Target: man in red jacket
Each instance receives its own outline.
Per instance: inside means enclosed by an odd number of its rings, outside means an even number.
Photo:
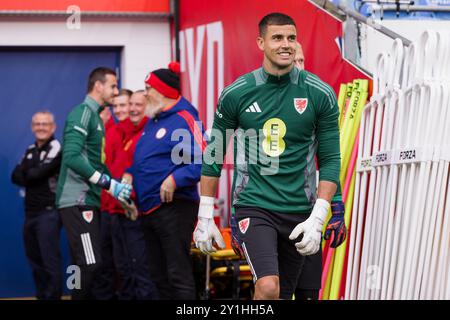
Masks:
[[[117,207],[118,203],[110,194],[102,190],[101,199],[101,238],[102,272],[99,273],[94,283],[93,292],[95,299],[102,300],[109,300],[116,299],[117,274],[115,264],[113,258],[113,246],[111,224],[111,215]],[[107,108],[102,112],[101,117],[105,125],[105,163],[113,177],[120,178],[122,174],[121,170],[117,170],[117,153],[121,151],[123,147],[123,143],[127,129],[127,120],[129,115],[130,99],[133,91],[126,89],[120,89],[118,95],[113,100],[113,104],[111,109]],[[110,111],[119,122],[115,123]],[[109,117],[102,117],[107,110]],[[118,205],[119,209],[122,208]]]

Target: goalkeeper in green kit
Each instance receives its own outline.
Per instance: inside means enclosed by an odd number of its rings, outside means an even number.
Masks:
[[[254,299],[291,299],[304,263],[304,256],[315,254],[321,247],[322,229],[330,204],[333,199],[333,214],[327,226],[326,237],[334,233],[333,247],[344,241],[346,232],[344,220],[344,211],[339,188],[340,157],[338,120],[339,112],[335,95],[331,87],[309,72],[296,68],[293,63],[296,47],[296,26],[291,17],[280,13],[271,13],[263,18],[259,24],[258,48],[264,53],[263,67],[238,78],[234,83],[224,89],[219,99],[209,144],[204,154],[201,182],[201,197],[197,226],[194,232],[195,245],[204,253],[215,252],[214,243],[223,248],[223,239],[213,220],[213,205],[224,157],[230,137],[235,133],[234,156],[235,164],[232,195],[232,214],[238,225],[239,244],[251,269],[255,286]],[[319,183],[316,191],[316,176],[315,155],[320,169]]]
[[[100,230],[100,197],[101,189],[105,189],[115,198],[124,203],[128,202],[132,191],[131,185],[119,181],[112,178],[105,164],[105,155],[104,151],[105,143],[104,125],[99,115],[106,105],[110,105],[114,97],[118,94],[116,73],[108,68],[100,67],[93,70],[89,75],[87,95],[84,102],[74,108],[69,114],[65,123],[63,145],[63,156],[56,194],[56,205],[59,211],[68,239],[73,262],[80,270],[80,282],[74,285],[72,293],[72,300],[96,299],[92,291],[92,285],[101,264],[100,249],[101,245]]]

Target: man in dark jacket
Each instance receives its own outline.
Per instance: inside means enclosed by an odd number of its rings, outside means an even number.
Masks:
[[[26,254],[31,266],[36,287],[36,298],[41,299],[60,299],[62,291],[62,285],[61,260],[59,244],[61,222],[55,207],[55,194],[57,179],[61,162],[61,144],[53,137],[56,127],[52,113],[45,111],[39,111],[32,117],[32,130],[36,138],[36,142],[28,147],[21,161],[15,168],[12,174],[12,182],[25,188],[25,210],[24,241]]]

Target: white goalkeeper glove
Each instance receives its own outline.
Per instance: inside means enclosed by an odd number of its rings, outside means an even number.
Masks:
[[[323,199],[317,199],[310,216],[307,220],[302,223],[300,223],[294,228],[289,237],[290,240],[294,240],[298,238],[300,234],[303,234],[303,239],[299,242],[295,243],[298,252],[303,256],[312,255],[319,251],[321,243],[322,235],[322,228],[330,206],[329,202]]]
[[[219,248],[223,249],[225,248],[225,244],[222,236],[214,221],[213,217],[214,209],[214,197],[201,196],[198,215],[198,222],[193,235],[195,244],[198,249],[205,254],[209,254],[215,252],[216,248],[214,246],[214,242]]]

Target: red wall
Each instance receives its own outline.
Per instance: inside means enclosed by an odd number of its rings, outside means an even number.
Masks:
[[[189,54],[195,63],[197,52],[200,27],[210,23],[220,21],[223,29],[223,54],[224,86],[229,85],[239,76],[261,66],[263,56],[256,45],[256,38],[258,34],[257,26],[261,18],[268,13],[276,11],[288,14],[293,18],[297,25],[298,38],[303,47],[306,60],[305,68],[314,73],[329,84],[338,92],[340,83],[351,81],[356,78],[367,78],[365,76],[342,59],[340,50],[336,41],[342,34],[342,26],[340,22],[305,0],[244,0],[180,0],[180,28],[182,32],[189,28],[194,28],[194,52],[187,50],[182,58],[187,62]],[[204,34],[202,58],[199,65],[194,65],[200,72],[198,107],[202,116],[205,112],[205,97],[207,93],[206,83],[207,77],[207,49],[208,33],[205,29]],[[190,82],[194,81],[193,72],[186,63],[182,77],[183,94],[189,99],[192,95]],[[214,59],[217,59],[217,45],[215,45]],[[213,68],[218,68],[216,63]],[[220,79],[214,79],[216,83]]]

